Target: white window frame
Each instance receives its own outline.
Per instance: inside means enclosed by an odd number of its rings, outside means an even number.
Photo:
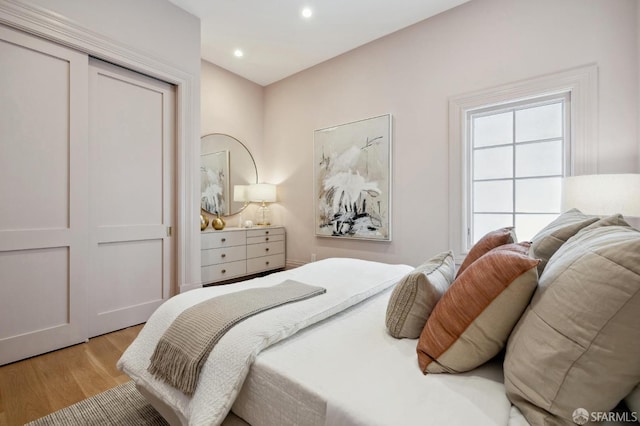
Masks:
[[[508,143],[501,144],[500,146],[511,146],[513,150],[512,154],[513,168],[513,176],[501,178],[500,180],[509,180],[514,183],[512,187],[513,199],[513,209],[510,213],[514,225],[518,213],[537,214],[530,212],[517,212],[515,203],[518,198],[516,182],[530,179],[554,177],[572,175],[570,132],[571,103],[569,91],[561,93],[537,97],[530,99],[467,110],[466,114],[467,130],[466,136],[467,150],[466,162],[468,169],[468,180],[465,184],[471,189],[477,181],[472,173],[475,169],[474,158],[474,151],[497,148],[495,144],[476,148],[473,133],[473,120],[484,116],[500,114],[507,112],[511,113],[512,127],[512,140]],[[540,176],[533,175],[524,177],[518,177],[515,162],[517,147],[532,144],[537,144],[546,142],[540,140],[516,142],[517,123],[515,117],[517,111],[548,105],[562,102],[563,109],[562,132],[560,137],[549,138],[553,140],[562,139],[563,151],[561,168],[559,174],[555,176],[544,175]],[[466,204],[468,206],[466,222],[467,223],[465,249],[469,249],[474,243],[473,239],[476,234],[474,230],[475,222],[473,217],[476,213],[474,205],[474,190],[468,190]],[[500,214],[507,214],[507,212],[500,212]],[[559,210],[553,213],[560,214]]]
[[[469,226],[469,189],[467,185],[470,180],[468,175],[470,154],[469,150],[467,114],[471,111],[497,105],[522,101],[556,94],[569,93],[571,101],[569,139],[569,151],[571,155],[568,165],[567,175],[597,174],[597,126],[598,120],[597,65],[591,64],[586,66],[466,94],[449,98],[449,243],[456,256],[456,262],[461,262],[467,254],[467,230]]]

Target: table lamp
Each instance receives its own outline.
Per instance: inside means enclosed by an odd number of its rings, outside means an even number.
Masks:
[[[640,174],[599,174],[597,175],[584,175],[567,177],[563,179],[562,200],[562,210],[565,211],[571,208],[576,208],[586,214],[605,216],[619,213],[626,217],[640,218]]]
[[[270,217],[271,213],[267,203],[271,203],[276,201],[276,185],[265,183],[256,184],[250,185],[248,189],[248,196],[251,201],[261,203],[261,204],[256,213],[256,224],[259,226],[267,226],[271,224],[271,219]]]

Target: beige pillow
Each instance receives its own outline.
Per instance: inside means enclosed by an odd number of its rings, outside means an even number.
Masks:
[[[396,286],[391,294],[386,313],[386,324],[389,334],[397,338],[418,338],[426,322],[434,307],[454,279],[455,267],[453,252],[449,251],[438,254],[404,277]]]
[[[517,241],[514,229],[513,227],[504,227],[490,232],[484,235],[469,251],[457,272],[456,279],[471,264],[485,254],[491,250],[502,245],[514,243]]]
[[[538,272],[541,277],[547,263],[554,253],[570,238],[583,228],[599,220],[598,216],[588,216],[576,209],[570,209],[562,214],[540,231],[532,238],[531,257],[542,260],[538,266]]]
[[[607,217],[603,217],[599,219],[587,226],[581,229],[579,232],[584,232],[588,230],[600,227],[607,226],[630,226],[624,219],[621,214],[615,214]]]
[[[579,407],[591,412],[609,412],[640,382],[640,232],[627,226],[602,226],[581,231],[564,244],[549,261],[529,307],[515,328],[508,342],[504,365],[505,383],[508,397],[522,412],[532,425],[560,424],[573,425],[572,414]]]
[[[479,366],[492,358],[502,350],[513,327],[528,304],[537,284],[537,260],[528,257],[529,243],[503,245],[492,250],[471,264],[454,282],[435,307],[420,336],[417,347],[418,360],[421,371],[425,373],[459,372],[468,371]]]

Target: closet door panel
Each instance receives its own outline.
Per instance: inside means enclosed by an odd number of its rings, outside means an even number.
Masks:
[[[69,223],[69,110],[60,106],[69,104],[70,80],[70,64],[66,58],[54,57],[32,49],[0,40],[0,58],[7,64],[21,64],[21,67],[2,67],[2,77],[0,81],[0,91],[3,95],[3,100],[0,104],[0,116],[2,132],[2,142],[0,146],[0,168],[4,177],[0,181],[0,192],[3,196],[0,206],[0,225],[2,229],[67,228]],[[43,98],[50,102],[42,102]]]
[[[92,59],[91,63],[90,82],[91,234],[92,278],[89,291],[89,335],[93,336],[146,321],[153,310],[168,298],[174,275],[173,240],[168,231],[173,222],[174,107],[174,90],[171,85]]]
[[[121,328],[122,322],[131,325],[145,322],[157,306],[157,302],[163,301],[163,291],[161,283],[163,282],[163,245],[160,239],[145,240],[113,243],[101,243],[97,251],[98,257],[95,261],[97,265],[97,272],[90,296],[93,301],[93,310],[97,316],[93,333],[100,334],[112,326]]]
[[[92,190],[99,194],[95,199],[96,219],[100,226],[125,226],[131,224],[163,224],[163,127],[162,118],[163,93],[152,88],[113,77],[102,72],[98,74],[93,86],[96,99],[92,104],[95,108],[95,126],[92,130],[92,147],[95,151],[98,171],[95,175],[96,179],[92,184]]]
[[[69,251],[67,247],[0,252],[0,269],[4,275],[15,277],[11,286],[4,285],[0,286],[0,300],[12,301],[4,305],[2,317],[17,319],[5,322],[0,330],[0,340],[5,339],[43,329],[62,327],[69,323],[69,305],[68,294],[69,272],[67,265],[69,261]],[[31,315],[24,315],[27,311]]]
[[[83,341],[87,336],[86,313],[86,286],[88,271],[88,184],[87,161],[88,57],[77,52],[0,25],[0,92],[3,98],[0,107],[0,365]]]

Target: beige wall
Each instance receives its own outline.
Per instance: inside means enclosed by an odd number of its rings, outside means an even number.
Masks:
[[[597,62],[599,70],[599,149],[597,161],[599,173],[638,171],[638,52],[636,31],[638,20],[636,0],[475,0],[459,7],[266,87],[264,91],[264,143],[261,179],[279,184],[280,202],[274,206],[276,220],[288,228],[288,261],[307,262],[315,252],[318,259],[333,256],[347,256],[397,263],[417,264],[439,251],[448,249],[448,127],[447,109],[448,97]],[[385,244],[314,237],[312,130],[390,112],[394,118],[394,148],[393,241]]]
[[[232,136],[241,141],[250,151],[256,162],[259,180],[264,181],[263,177],[267,168],[262,160],[263,140],[263,87],[247,80],[218,66],[203,60],[201,64],[201,135],[213,133],[224,133]],[[256,206],[250,205],[245,213],[245,219],[253,219],[253,211]],[[236,216],[232,216],[226,219],[229,225],[234,226],[238,225]]]

